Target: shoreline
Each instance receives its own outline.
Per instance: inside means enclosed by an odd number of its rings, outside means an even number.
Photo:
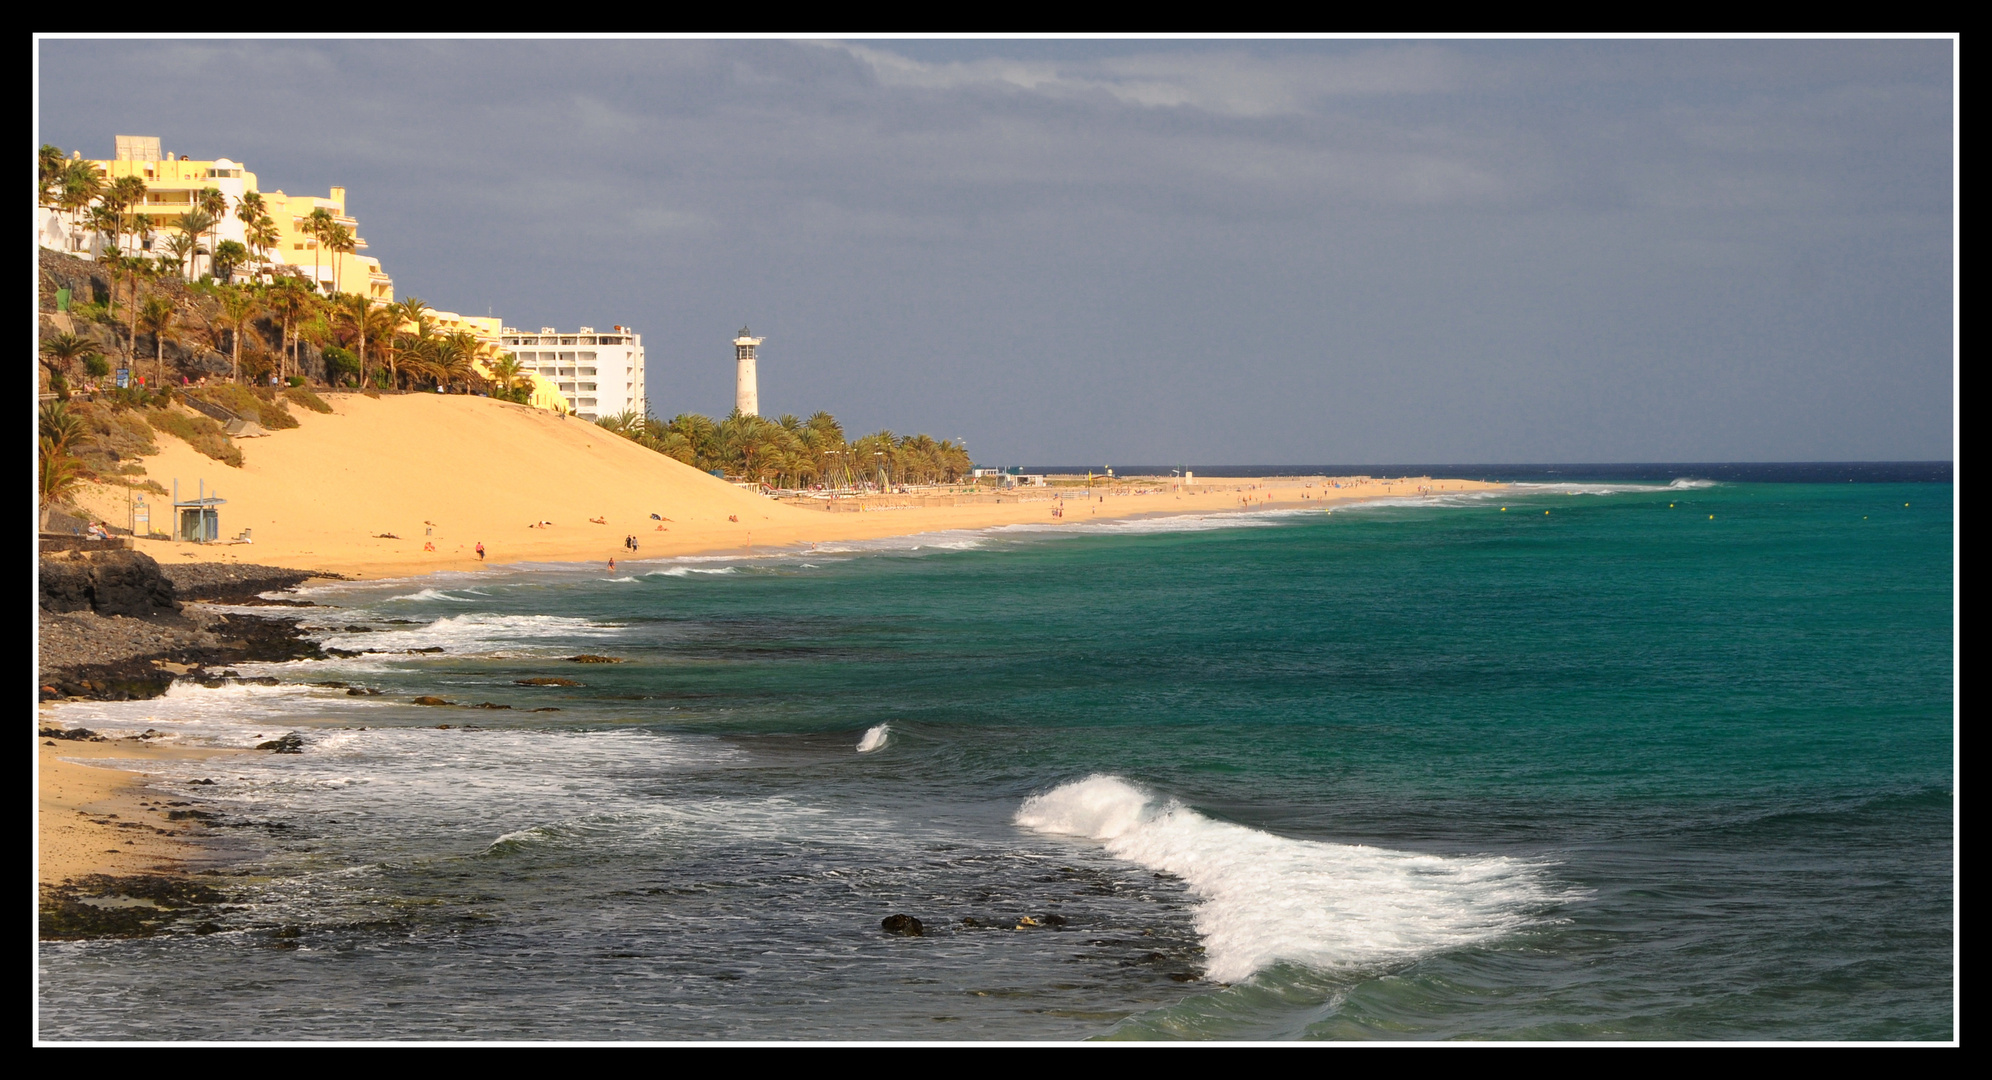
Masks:
[[[245,751],[155,743],[146,736],[53,739],[38,735],[36,859],[40,941],[149,936],[177,920],[201,914],[225,897],[192,878],[227,861],[210,829],[219,817],[196,797],[156,790],[150,770],[117,767],[107,763],[221,760]],[[47,723],[45,706],[37,720]]]
[[[318,534],[282,545],[257,542],[254,563],[235,557],[240,547],[139,539],[133,547],[162,564],[164,575],[199,582],[188,589],[191,611],[115,620],[149,630],[188,624],[158,646],[117,659],[149,685],[115,692],[148,698],[186,677],[239,678],[225,664],[260,659],[289,659],[304,607],[243,594],[347,582],[416,581],[437,573],[498,570],[529,564],[599,565],[612,557],[636,565],[688,558],[737,558],[805,552],[816,546],[1036,525],[1082,534],[1088,524],[1334,509],[1355,504],[1507,489],[1506,484],[1431,478],[1233,478],[1184,486],[1165,478],[1123,478],[1091,488],[1028,488],[982,493],[965,505],[936,506],[920,492],[852,501],[895,503],[858,512],[800,509],[697,473],[627,442],[614,450],[642,455],[646,464],[687,472],[706,498],[662,539],[654,527],[635,553],[610,546],[611,536],[634,535],[635,515],[600,514],[584,528],[534,533],[526,549],[483,562],[468,554],[411,552],[416,542],[362,545]],[[68,926],[100,909],[76,898],[79,889],[114,897],[158,894],[162,879],[185,880],[197,863],[216,859],[211,836],[178,800],[151,789],[145,762],[205,758],[248,751],[177,746],[136,736],[101,742],[39,738],[39,875],[45,913],[68,912]],[[183,640],[191,633],[254,624],[268,627],[248,651]],[[100,628],[116,617],[40,612],[42,641],[57,620],[89,619]],[[58,701],[74,696],[45,692],[37,729],[56,726]],[[269,613],[214,613],[203,608],[214,604],[271,606]],[[245,578],[237,589],[217,584],[236,570]],[[139,765],[125,769],[86,763],[111,759]],[[191,451],[164,438],[168,451]],[[87,696],[107,696],[99,684]]]
[[[1060,486],[989,489],[962,483],[834,501],[768,497],[693,468],[592,424],[487,398],[454,395],[328,396],[331,413],[297,412],[299,426],[240,441],[241,466],[225,466],[172,435],[157,436],[158,452],[142,458],[144,480],[169,491],[220,498],[215,541],[203,544],[140,537],[133,546],[163,564],[206,561],[292,567],[351,578],[375,579],[525,562],[604,562],[611,558],[736,554],[755,548],[837,542],[1034,522],[1075,523],[1143,515],[1310,506],[1339,501],[1506,487],[1478,481],[1427,478],[1319,477],[1209,478],[1185,486],[1173,477],[1096,478],[1091,488]],[[91,484],[76,498],[83,513],[116,529],[161,532],[170,527],[168,496],[151,494],[149,520],[137,511],[141,493],[111,484]]]

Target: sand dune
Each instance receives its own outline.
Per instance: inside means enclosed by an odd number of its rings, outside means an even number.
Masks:
[[[638,536],[643,559],[1053,520],[1044,491],[996,504],[918,508],[869,513],[832,513],[783,505],[682,464],[579,420],[469,395],[329,395],[333,414],[296,410],[301,426],[239,443],[245,460],[240,470],[209,459],[174,437],[160,435],[161,453],[144,461],[150,477],[190,498],[200,484],[226,500],[219,517],[224,538],[251,529],[251,544],[216,545],[141,540],[140,548],[162,561],[233,559],[374,578],[474,568],[477,543],[487,548],[487,562],[550,561],[579,562],[627,558],[624,537]],[[1067,500],[1064,523],[1146,514],[1215,512],[1317,500],[1414,493],[1405,483],[1305,492],[1297,481],[1253,490],[1250,481],[1226,480],[1195,493],[1097,494]],[[98,518],[121,526],[127,521],[124,490],[91,488],[78,500]],[[168,530],[168,499],[154,495],[153,529]],[[1427,481],[1446,490],[1487,486],[1464,481]]]

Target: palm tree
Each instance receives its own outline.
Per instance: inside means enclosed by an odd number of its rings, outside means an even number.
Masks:
[[[512,400],[525,372],[525,368],[514,355],[507,353],[489,365],[490,377],[499,386],[500,396],[506,400]],[[635,416],[627,412],[609,420],[618,420],[624,416]],[[609,423],[605,419],[604,427]]]
[[[163,368],[163,344],[177,326],[179,314],[177,308],[169,298],[161,296],[153,296],[146,299],[139,315],[139,322],[155,336],[157,385],[163,387],[165,383]]]
[[[396,306],[403,320],[416,327],[417,336],[427,336],[427,315],[432,309],[417,297],[408,296]]]
[[[212,232],[218,229],[229,213],[229,203],[226,195],[217,188],[209,187],[201,190],[195,198],[194,205],[197,210],[208,215],[211,221],[208,231]]]
[[[261,259],[267,266],[271,263],[269,253],[280,241],[280,235],[273,219],[266,214],[259,217],[254,224],[247,228],[246,233],[249,242],[259,253]]]
[[[355,296],[356,300],[367,305],[366,326],[366,340],[362,342],[363,346],[371,342],[384,359],[391,361],[394,355],[395,339],[400,323],[400,316],[392,304],[373,304],[362,296]],[[362,378],[367,378],[366,356],[362,354]]]
[[[61,502],[77,484],[80,479],[75,459],[63,453],[45,436],[40,441],[39,482],[39,497],[42,507],[46,508]]]
[[[216,245],[211,256],[211,266],[216,276],[225,284],[231,284],[235,268],[247,261],[249,254],[248,249],[235,240],[226,240]]]
[[[475,336],[468,331],[456,330],[437,340],[434,358],[438,376],[438,386],[446,383],[453,388],[460,386],[467,386],[477,377],[473,363],[481,346]]]
[[[142,305],[142,287],[144,282],[158,273],[158,264],[152,260],[136,255],[122,257],[121,261],[130,281],[130,299],[127,305],[128,322],[127,351],[128,367],[136,371],[136,337],[140,309]]]
[[[290,276],[283,276],[273,283],[266,292],[266,305],[282,317],[282,346],[292,349],[288,363],[280,365],[280,375],[289,375],[289,364],[295,364],[295,344],[294,329],[310,309],[312,297],[302,279]]]
[[[61,179],[67,160],[61,148],[49,144],[43,144],[38,153],[38,205],[54,207],[56,195],[61,185]]]
[[[188,279],[192,280],[196,267],[193,257],[201,252],[198,246],[199,238],[207,233],[216,223],[216,219],[202,209],[196,209],[179,215],[171,225],[182,234],[169,242],[169,249],[187,260]],[[188,243],[178,243],[183,237]]]
[[[686,448],[690,456],[687,463],[703,470],[709,470],[717,464],[717,427],[711,419],[699,414],[681,413],[672,419],[667,426],[667,431],[684,439]]]
[[[94,163],[74,159],[65,165],[60,178],[61,188],[58,198],[59,205],[70,217],[73,226],[80,227],[83,213],[91,204],[99,200],[107,191],[103,173]]]
[[[313,239],[314,263],[313,283],[315,288],[322,288],[319,271],[323,249],[331,229],[337,225],[331,212],[323,207],[315,207],[306,218],[302,230],[305,235]]]
[[[166,246],[175,265],[185,271],[192,265],[192,255],[198,250],[198,245],[192,234],[183,232],[168,238]]]
[[[113,245],[122,251],[124,234],[128,231],[137,232],[136,228],[128,230],[125,226],[127,217],[139,217],[138,208],[143,202],[146,192],[146,185],[140,177],[126,175],[111,181],[102,199],[103,204],[117,215],[117,225],[114,231]]]
[[[231,380],[239,383],[241,379],[241,338],[244,327],[261,312],[260,298],[251,290],[243,288],[230,288],[220,296],[220,321],[231,330],[232,360]]]
[[[266,202],[260,193],[255,191],[247,191],[239,199],[235,213],[237,218],[243,223],[246,231],[252,228],[261,220],[268,217]]]
[[[633,410],[626,410],[615,415],[602,417],[596,421],[597,425],[613,433],[626,438],[635,439],[644,433],[645,418]]]
[[[90,351],[89,343],[71,333],[64,332],[56,334],[41,342],[40,350],[46,361],[58,366],[51,367],[52,373],[58,370],[66,371],[70,364]]]
[[[395,353],[390,357],[391,382],[399,386],[399,360],[406,357],[419,363],[425,360],[429,335],[427,312],[431,309],[417,297],[409,296],[399,303],[391,306],[399,320],[415,327],[412,341],[406,348],[402,346],[398,327]]]
[[[354,233],[344,225],[335,223],[328,235],[325,246],[333,255],[335,273],[334,292],[341,291],[341,272],[342,264],[338,256],[357,251],[357,241]]]
[[[858,439],[853,445],[857,471],[867,480],[878,482],[883,491],[891,486],[891,475],[897,464],[898,437],[888,429]]]
[[[87,427],[81,418],[69,411],[68,406],[59,401],[42,404],[39,414],[39,436],[59,454],[66,453],[88,435]]]

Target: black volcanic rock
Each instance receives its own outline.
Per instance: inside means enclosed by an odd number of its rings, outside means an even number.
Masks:
[[[173,584],[155,560],[141,552],[125,549],[52,553],[40,559],[40,608],[51,613],[89,611],[101,615],[149,616],[161,611],[178,612],[181,607]]]

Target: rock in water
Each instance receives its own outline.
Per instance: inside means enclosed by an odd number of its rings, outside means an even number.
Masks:
[[[924,936],[924,927],[920,920],[905,914],[895,914],[882,919],[881,926],[886,933],[904,936]]]
[[[277,739],[258,744],[255,749],[271,751],[282,754],[295,754],[302,753],[304,745],[300,735],[294,732],[285,735]]]
[[[440,697],[429,695],[424,695],[414,699],[412,704],[427,706],[448,706],[454,703]]]

